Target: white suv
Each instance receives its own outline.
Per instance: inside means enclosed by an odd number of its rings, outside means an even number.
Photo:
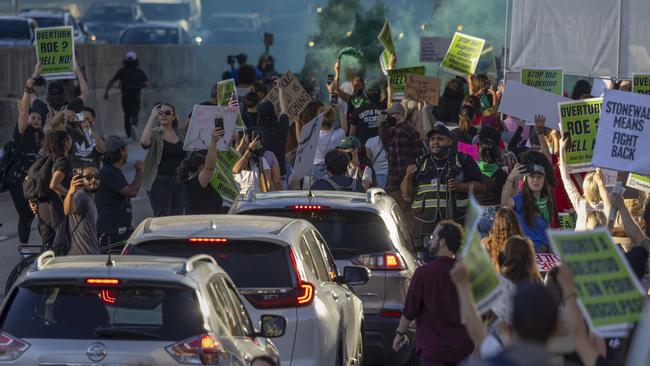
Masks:
[[[352,291],[348,285],[361,285],[369,280],[369,269],[359,266],[346,266],[342,277],[331,255],[316,228],[307,221],[273,217],[218,215],[199,216],[180,216],[148,219],[141,223],[129,239],[123,253],[129,255],[159,255],[188,257],[201,253],[214,257],[222,268],[226,270],[247,301],[246,308],[254,317],[264,313],[285,317],[288,322],[285,335],[273,340],[280,351],[282,365],[362,365],[364,320],[362,302]]]

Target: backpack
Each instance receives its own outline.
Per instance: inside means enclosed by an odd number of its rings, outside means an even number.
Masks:
[[[76,231],[81,223],[83,219],[83,217],[79,220],[74,229],[70,232],[70,220],[68,215],[66,215],[61,222],[55,235],[51,245],[51,248],[54,252],[56,256],[63,256],[68,254],[71,248],[71,240],[72,236]]]
[[[23,184],[23,190],[24,196],[27,200],[40,202],[47,201],[55,196],[50,187],[50,183],[52,178],[54,166],[54,161],[52,157],[44,156],[37,159],[28,170],[27,175]]]
[[[339,191],[347,191],[356,192],[356,190],[358,182],[356,179],[352,179],[352,183],[348,186],[341,186],[334,182],[329,176],[325,176],[327,177],[320,178],[329,184],[334,190]]]

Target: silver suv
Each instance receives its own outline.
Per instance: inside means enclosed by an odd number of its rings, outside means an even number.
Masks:
[[[262,316],[262,334],[256,331],[229,276],[208,256],[200,255],[185,259],[142,256],[132,257],[120,256],[107,260],[106,256],[72,256],[56,258],[50,250],[38,257],[34,270],[13,287],[2,305],[0,319],[0,362],[19,365],[172,365],[185,364],[224,365],[279,364],[278,349],[266,338],[283,336],[286,319],[276,316]]]
[[[402,365],[414,356],[414,344],[396,353],[392,351],[392,344],[410,281],[417,267],[422,264],[421,257],[412,240],[399,207],[382,189],[370,189],[366,194],[335,191],[287,191],[259,194],[250,194],[235,201],[229,214],[279,216],[307,220],[313,224],[323,236],[338,268],[354,265],[363,265],[371,270],[370,280],[364,285],[352,287],[354,291],[363,301],[365,325],[365,361],[370,364]]]

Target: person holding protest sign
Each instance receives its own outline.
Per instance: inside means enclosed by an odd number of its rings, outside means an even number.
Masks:
[[[183,192],[184,212],[186,215],[209,214],[217,214],[222,213],[223,200],[219,193],[211,186],[209,185],[216,169],[217,157],[217,142],[224,137],[224,130],[221,128],[217,128],[212,133],[210,144],[207,151],[196,151],[191,153],[189,157],[182,161],[178,169],[178,179],[183,185]]]
[[[505,249],[508,238],[518,235],[519,236],[523,236],[519,221],[513,209],[509,207],[501,207],[496,211],[492,225],[490,230],[488,236],[482,239],[482,244],[490,256],[493,264],[496,270],[500,271],[501,266],[505,260]]]
[[[272,190],[270,185],[271,169],[269,163],[263,156],[264,150],[259,143],[259,137],[255,137],[250,143],[247,148],[232,168],[232,173],[235,180],[240,186],[240,194],[246,195],[250,189],[254,192],[267,192]]]
[[[455,365],[471,354],[475,346],[466,328],[462,323],[459,305],[459,295],[451,280],[450,273],[456,261],[456,256],[463,240],[463,228],[458,224],[452,221],[447,220],[439,222],[430,237],[429,244],[430,253],[436,259],[416,269],[410,283],[401,317],[393,343],[393,350],[397,351],[410,340],[405,336],[409,326],[415,320],[417,329],[416,338],[416,352],[420,357],[420,365],[424,366],[443,365]]]
[[[488,77],[484,74],[480,74],[476,75],[468,75],[467,77],[469,94],[478,97],[480,104],[480,109],[475,111],[480,114],[482,112],[486,109],[496,104],[497,99],[494,91],[491,86],[491,82]]]
[[[162,103],[156,105],[152,110],[141,136],[140,143],[143,148],[148,150],[144,162],[144,168],[143,185],[148,193],[154,217],[174,215],[179,215],[183,213],[182,188],[176,178],[177,168],[185,157],[183,146],[184,137],[178,126],[179,122],[174,106],[168,103]],[[160,124],[154,127],[157,120]]]

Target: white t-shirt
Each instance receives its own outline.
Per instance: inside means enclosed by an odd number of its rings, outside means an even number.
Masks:
[[[240,194],[246,195],[249,189],[253,189],[255,193],[259,192],[259,172],[257,164],[254,164],[251,168],[251,170],[242,170],[237,174],[232,175],[238,184],[240,188]],[[266,159],[262,157],[263,170],[270,170],[270,166]],[[267,177],[267,180],[270,180],[270,177]]]
[[[366,166],[363,172],[362,177],[362,182],[367,182],[372,183],[372,171],[370,167]],[[359,169],[359,165],[355,166],[357,167],[352,168],[348,167],[348,176],[353,178],[356,179],[357,177],[357,173]]]
[[[328,131],[324,130],[321,130],[320,133],[317,147],[314,160],[314,164],[319,164],[324,162],[324,158],[327,152],[331,150],[336,148],[341,141],[345,138],[345,130],[338,128],[340,129],[332,129]]]
[[[367,140],[366,147],[371,151],[372,155],[371,161],[373,161],[373,166],[375,173],[379,175],[388,174],[388,160],[387,153],[384,148],[379,136],[375,136]]]

